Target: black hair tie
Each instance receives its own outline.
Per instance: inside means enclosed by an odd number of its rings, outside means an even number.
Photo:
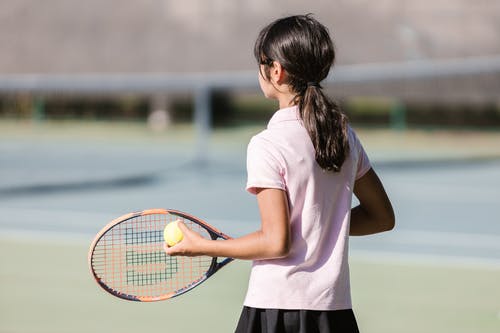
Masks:
[[[313,87],[322,88],[320,84],[317,82],[307,82],[307,87]]]

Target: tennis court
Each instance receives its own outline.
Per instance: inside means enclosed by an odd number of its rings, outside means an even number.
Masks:
[[[192,163],[192,145],[189,129],[175,129],[163,135],[151,134],[144,129],[127,125],[86,124],[51,127],[51,123],[35,127],[3,122],[1,134],[0,243],[0,280],[4,296],[0,302],[0,332],[64,332],[162,330],[177,332],[231,332],[237,320],[246,288],[249,266],[245,261],[232,263],[203,285],[182,297],[169,301],[150,304],[138,304],[113,298],[96,286],[87,268],[87,250],[93,235],[111,219],[129,211],[156,207],[175,208],[193,213],[233,236],[252,230],[258,223],[255,199],[244,192],[246,143],[257,128],[246,128],[215,132],[210,145],[210,161],[203,166]],[[474,133],[416,132],[399,133],[361,130],[360,135],[383,179],[396,210],[398,226],[393,232],[372,237],[353,238],[351,242],[351,271],[354,305],[362,332],[498,332],[500,328],[500,226],[495,219],[500,197],[499,133],[493,132]]]
[[[0,331],[5,332],[135,332],[139,330],[163,330],[171,332],[231,332],[237,320],[246,287],[249,265],[245,262],[232,263],[203,285],[181,297],[168,301],[148,304],[124,301],[114,298],[96,286],[87,269],[86,262],[86,245],[82,239],[56,241],[42,240],[25,240],[21,241],[1,239],[0,246],[2,293]],[[354,257],[351,261],[351,269],[354,304],[360,328],[364,332],[498,332],[500,325],[499,292],[500,269],[490,269],[486,267],[465,267],[431,264],[368,260]]]

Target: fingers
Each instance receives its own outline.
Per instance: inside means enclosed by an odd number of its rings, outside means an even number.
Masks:
[[[191,231],[184,223],[185,222],[183,222],[179,219],[178,221],[177,219],[177,224],[179,228],[183,233],[183,234],[187,234],[185,233]]]
[[[182,245],[179,244],[183,242],[183,241],[180,242],[172,246],[168,246],[167,242],[163,244],[163,249],[166,254],[170,256],[188,256],[189,253],[186,248]]]
[[[164,242],[163,245],[163,250],[164,250],[166,254],[170,255],[171,251],[171,246],[170,248],[166,242]]]
[[[183,235],[182,240],[172,246],[168,246],[165,242],[163,245],[163,249],[167,255],[174,256],[195,256],[202,255],[202,249],[203,237],[194,231],[189,228],[185,223],[178,219],[177,224]]]

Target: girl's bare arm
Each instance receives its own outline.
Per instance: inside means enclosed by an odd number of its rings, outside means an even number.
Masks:
[[[290,227],[287,196],[283,190],[266,188],[257,190],[257,199],[261,217],[261,228],[254,232],[239,238],[221,241],[214,241],[205,239],[188,229],[180,223],[180,227],[184,235],[184,239],[176,245],[170,248],[165,247],[165,251],[170,255],[177,255],[190,256],[205,255],[217,257],[228,257],[240,259],[249,259],[254,260],[284,257],[288,254],[290,247]]]
[[[382,184],[374,170],[370,169],[367,173],[355,182],[354,193],[359,200],[360,204],[351,210],[351,216],[350,235],[358,236],[379,233],[393,229],[395,224],[395,217],[391,203]]]

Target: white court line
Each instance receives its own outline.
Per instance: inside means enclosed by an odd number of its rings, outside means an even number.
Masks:
[[[350,250],[350,261],[362,261],[374,263],[384,263],[413,266],[426,266],[459,268],[474,269],[500,270],[500,259],[478,257],[443,255],[422,254],[414,253],[371,250]],[[0,231],[0,241],[5,240],[10,240],[26,242],[58,244],[69,245],[90,245],[94,235],[79,233],[63,232],[4,229]]]
[[[466,248],[478,248],[494,250],[500,250],[500,235],[488,234],[466,233],[455,232],[433,231],[407,230],[394,230],[392,233],[393,237],[389,235],[383,240],[392,243],[414,244],[423,245],[431,245]]]
[[[0,241],[11,240],[18,242],[50,243],[53,244],[71,244],[80,245],[88,243],[89,245],[95,235],[78,232],[65,232],[53,231],[33,230],[11,229],[0,229]]]
[[[500,235],[490,234],[456,232],[438,231],[404,230],[397,229],[388,234],[383,234],[383,242],[390,244],[411,244],[425,246],[430,245],[444,247],[458,247],[466,249],[485,249],[493,251],[500,251]],[[2,220],[8,216],[10,220],[21,221],[30,221],[35,217],[53,228],[56,227],[63,230],[67,228],[85,228],[97,231],[120,214],[114,213],[63,210],[53,210],[1,207],[3,217],[0,217],[0,230],[2,227]],[[232,220],[213,218],[205,218],[203,219],[223,232],[230,233],[235,236],[252,231],[260,225],[260,221],[251,221]],[[373,238],[367,237],[367,242],[381,241],[381,235],[377,235]],[[64,222],[69,216],[72,217],[71,223],[66,227]],[[38,225],[33,225],[25,224],[26,230],[33,226],[36,231]],[[6,229],[15,228],[12,223],[10,226],[4,226]]]
[[[376,263],[386,263],[413,266],[424,266],[443,267],[458,268],[475,269],[500,270],[500,259],[468,256],[441,255],[400,252],[380,251],[358,250],[350,250],[350,259],[354,261],[362,261]]]
[[[500,235],[472,233],[416,230],[395,230],[389,234],[378,235],[366,238],[367,244],[374,242],[383,242],[387,244],[409,244],[425,246],[433,245],[451,248],[490,250],[489,254],[500,250]],[[439,255],[396,251],[364,250],[351,249],[353,259],[394,262],[404,264],[446,265],[466,267],[478,267],[496,269],[500,269],[500,259],[490,257],[470,256]],[[95,235],[91,232],[64,231],[64,223],[56,223],[51,227],[58,226],[62,231],[48,231],[36,230],[36,226],[26,225],[26,229],[22,229],[11,226],[2,227],[0,222],[0,240],[13,239],[17,241],[42,242],[80,245],[90,243]],[[84,226],[90,230],[97,231],[117,215],[112,213],[62,210],[57,211],[38,209],[18,209],[2,207],[7,209],[7,214],[14,211],[26,220],[34,216],[43,217],[48,221],[64,220],[67,216],[76,215],[81,217],[72,222],[72,227],[80,227]],[[251,220],[246,221],[211,218],[203,218],[209,223],[224,232],[236,236],[243,233],[247,233],[259,226],[259,222]],[[101,222],[100,226],[95,225],[96,220]],[[360,243],[364,241],[360,239],[355,240]]]
[[[2,215],[6,215],[10,214],[14,216],[21,214],[23,217],[28,216],[33,218],[33,216],[51,217],[56,216],[64,216],[67,220],[68,216],[78,216],[87,217],[95,219],[101,219],[103,218],[108,219],[111,215],[111,213],[100,212],[94,211],[88,211],[57,209],[48,209],[32,208],[16,207],[0,206],[2,211]]]

